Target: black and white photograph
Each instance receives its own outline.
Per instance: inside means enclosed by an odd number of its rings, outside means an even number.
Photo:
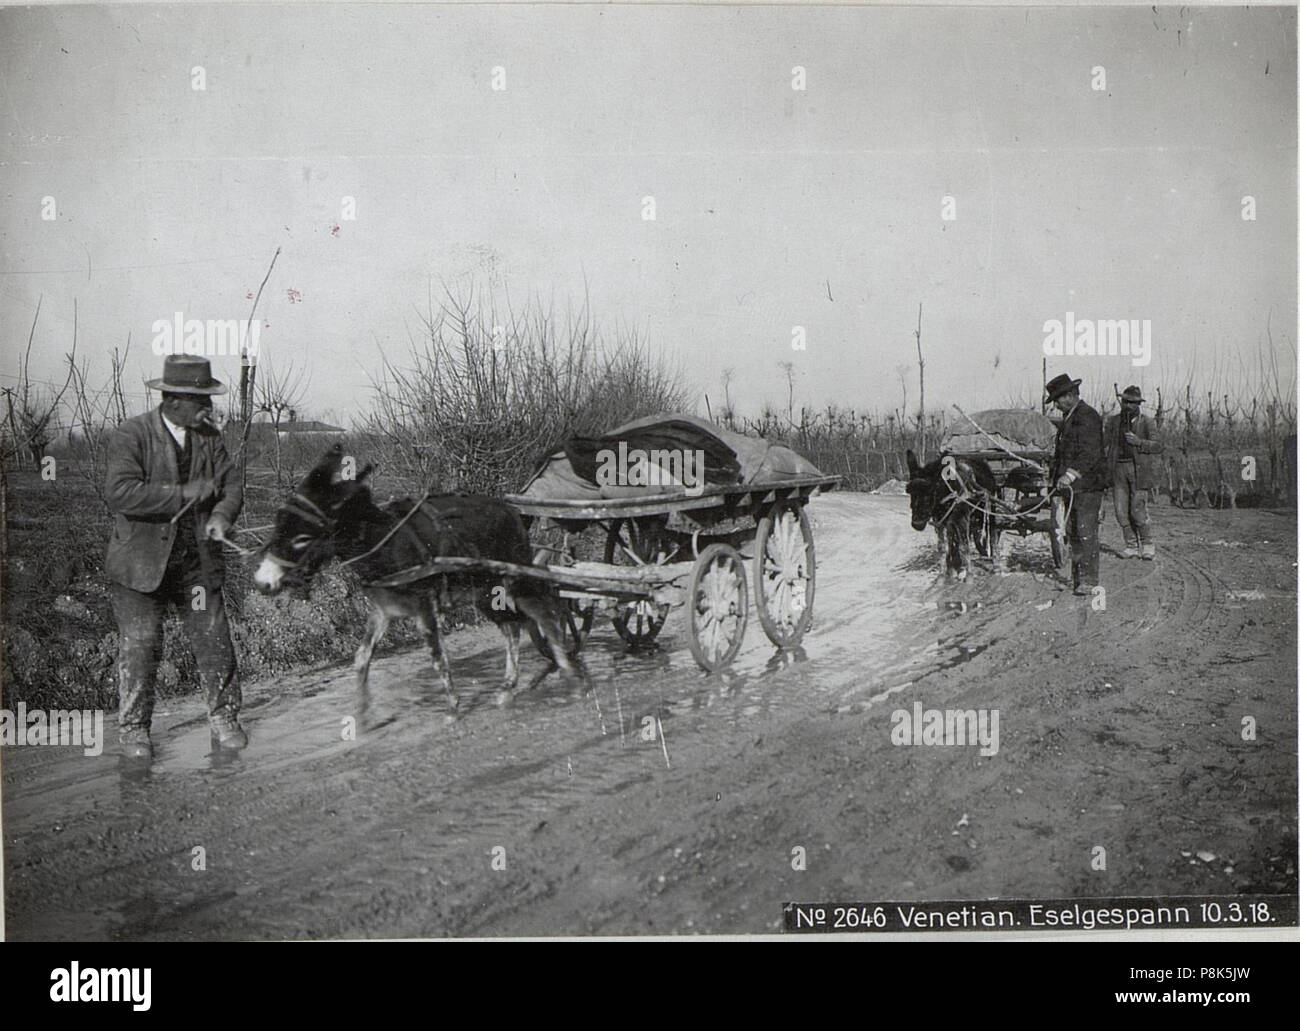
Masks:
[[[1297,14],[1295,6],[293,2],[0,5],[0,796],[5,940],[65,942],[643,938],[1093,940],[1297,937]],[[94,971],[69,970],[53,1001],[98,1001]],[[1233,1004],[1238,974],[1211,969],[1203,986]]]

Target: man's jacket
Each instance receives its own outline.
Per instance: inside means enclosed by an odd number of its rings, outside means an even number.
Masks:
[[[1071,485],[1075,491],[1102,491],[1110,485],[1107,477],[1103,445],[1102,419],[1095,409],[1080,400],[1070,412],[1065,414],[1058,430],[1053,467],[1053,480],[1070,471],[1077,475]]]
[[[110,579],[139,592],[152,592],[160,586],[179,529],[186,526],[192,527],[212,589],[221,585],[224,566],[219,542],[209,541],[202,535],[208,518],[215,513],[234,523],[242,506],[242,489],[237,470],[229,470],[215,481],[217,494],[190,507],[195,518],[169,522],[184,506],[173,439],[163,422],[160,408],[121,422],[110,440],[105,488],[108,505],[115,514],[115,526],[107,548],[105,568]],[[205,436],[192,429],[186,430],[192,443],[190,480],[213,478],[215,471],[229,460],[221,436]]]
[[[1136,469],[1136,489],[1151,489],[1157,486],[1157,461],[1155,457],[1163,452],[1164,446],[1156,437],[1154,422],[1150,417],[1139,413],[1134,419],[1129,430],[1141,439],[1139,444],[1129,446]],[[1108,483],[1114,485],[1116,468],[1122,448],[1121,413],[1106,417],[1104,428],[1104,445],[1109,479]]]

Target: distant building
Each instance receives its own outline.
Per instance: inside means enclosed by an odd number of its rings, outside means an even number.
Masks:
[[[254,421],[249,434],[251,440],[265,441],[276,435],[282,443],[291,440],[307,440],[311,441],[343,436],[347,431],[343,428],[315,420],[299,420],[295,411],[291,409],[287,414],[287,419],[279,423],[278,428],[270,421]]]
[[[291,437],[297,438],[302,437],[341,436],[347,433],[345,429],[330,424],[314,420],[291,420],[286,423],[282,423],[279,428],[279,435],[282,440]]]

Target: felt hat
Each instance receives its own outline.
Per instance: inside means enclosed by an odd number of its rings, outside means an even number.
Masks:
[[[1061,396],[1073,390],[1077,389],[1082,382],[1082,379],[1071,379],[1068,374],[1062,374],[1055,377],[1047,383],[1046,388],[1047,402],[1052,402]]]
[[[218,395],[227,393],[227,386],[212,377],[209,359],[201,356],[182,354],[166,356],[162,378],[148,381],[149,388],[171,393],[184,393],[206,395]]]

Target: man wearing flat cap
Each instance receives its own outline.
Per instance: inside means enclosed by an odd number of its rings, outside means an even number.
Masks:
[[[1052,472],[1053,482],[1058,490],[1070,492],[1069,539],[1072,551],[1072,577],[1075,595],[1089,595],[1092,588],[1099,585],[1099,544],[1098,527],[1102,498],[1106,483],[1106,471],[1103,447],[1102,419],[1097,411],[1080,399],[1079,388],[1082,381],[1062,374],[1049,381],[1046,387],[1046,397],[1062,414],[1057,436]]]
[[[212,396],[226,393],[226,386],[213,378],[207,358],[190,355],[167,356],[162,377],[147,384],[163,393],[159,408],[121,422],[110,440],[105,496],[116,520],[105,561],[114,612],[119,626],[119,737],[124,757],[151,759],[150,729],[165,607],[174,604],[183,622],[200,671],[213,736],[221,748],[242,748],[248,741],[237,717],[242,699],[222,590],[224,568],[219,542],[239,514],[242,504],[242,486],[211,416]]]
[[[1140,388],[1135,385],[1126,388],[1120,396],[1121,411],[1105,420],[1103,437],[1109,478],[1116,515],[1125,540],[1122,556],[1126,558],[1140,557],[1145,560],[1154,560],[1155,551],[1147,505],[1147,492],[1155,486],[1155,456],[1163,452],[1163,444],[1157,440],[1153,420],[1140,412],[1140,407],[1144,402]]]

